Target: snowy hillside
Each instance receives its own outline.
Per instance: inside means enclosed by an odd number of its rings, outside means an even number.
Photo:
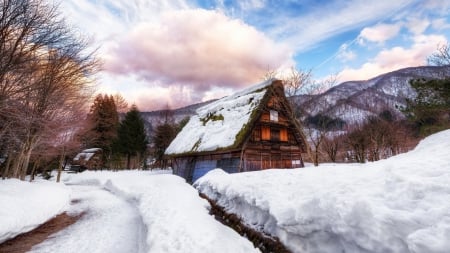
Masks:
[[[228,212],[236,214],[242,218],[246,224],[266,233],[277,237],[293,252],[323,253],[348,252],[449,253],[450,246],[450,129],[426,138],[412,151],[389,159],[363,165],[355,164],[327,165],[290,170],[271,170],[233,174],[227,174],[221,170],[214,170],[195,182],[195,187],[210,198],[214,200]]]
[[[409,84],[410,79],[429,78],[441,78],[450,72],[450,67],[438,67],[426,66],[402,69],[381,75],[365,81],[351,81],[342,83],[321,94],[313,96],[300,96],[296,98],[299,103],[299,107],[303,109],[306,113],[313,116],[319,113],[334,117],[338,117],[349,123],[359,122],[369,116],[378,114],[387,108],[391,109],[396,112],[399,117],[403,115],[398,111],[397,106],[405,106],[405,98],[414,98],[415,92]]]

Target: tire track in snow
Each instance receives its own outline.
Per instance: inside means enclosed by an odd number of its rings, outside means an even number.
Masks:
[[[106,252],[111,253],[134,252],[141,253],[146,252],[147,248],[145,241],[147,232],[144,224],[135,204],[120,197],[98,186],[90,186],[72,185],[73,194],[72,198],[80,202],[71,207],[68,212],[71,213],[85,213],[79,221],[63,230],[51,236],[45,241],[33,247],[30,252],[37,253],[64,253],[88,252],[93,253],[102,253]]]

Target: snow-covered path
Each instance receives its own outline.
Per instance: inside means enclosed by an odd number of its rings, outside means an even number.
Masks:
[[[101,253],[108,252],[112,253],[133,252],[139,253],[147,251],[145,240],[146,236],[146,228],[138,211],[135,203],[126,200],[110,192],[99,186],[89,185],[72,185],[72,201],[76,203],[69,209],[68,213],[84,213],[84,215],[74,224],[55,234],[41,244],[35,246],[30,252],[43,253],[50,252],[55,253],[62,252],[66,253],[77,252],[82,252]]]

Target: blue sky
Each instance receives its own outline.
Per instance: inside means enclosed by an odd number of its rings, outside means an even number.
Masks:
[[[152,110],[169,106],[173,108],[224,96],[261,80],[262,75],[269,69],[276,69],[282,72],[291,67],[312,71],[314,78],[323,79],[330,75],[337,75],[340,81],[372,78],[379,74],[406,67],[425,65],[426,59],[436,48],[438,44],[448,43],[450,36],[450,1],[434,0],[385,0],[373,1],[359,0],[335,1],[215,0],[65,0],[60,5],[63,15],[82,33],[88,35],[94,48],[99,48],[98,55],[103,63],[103,70],[98,77],[98,91],[106,93],[120,93],[131,103],[136,103],[141,110]]]

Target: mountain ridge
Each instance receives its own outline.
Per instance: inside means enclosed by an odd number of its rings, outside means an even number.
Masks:
[[[376,76],[367,80],[351,81],[343,82],[333,87],[322,93],[314,95],[299,95],[288,98],[295,102],[296,106],[293,110],[300,111],[303,119],[309,116],[313,116],[320,114],[342,119],[348,124],[352,124],[360,122],[369,116],[377,115],[384,110],[388,109],[394,112],[397,117],[404,117],[399,108],[406,106],[406,99],[414,98],[415,92],[409,83],[413,79],[434,79],[443,78],[450,75],[450,66],[419,66],[413,67],[403,68]],[[170,111],[175,121],[179,121],[184,118],[193,115],[197,109],[216,100],[214,100],[193,104]],[[140,112],[144,119],[149,126],[158,124],[162,115],[166,110],[156,110],[148,112]]]

